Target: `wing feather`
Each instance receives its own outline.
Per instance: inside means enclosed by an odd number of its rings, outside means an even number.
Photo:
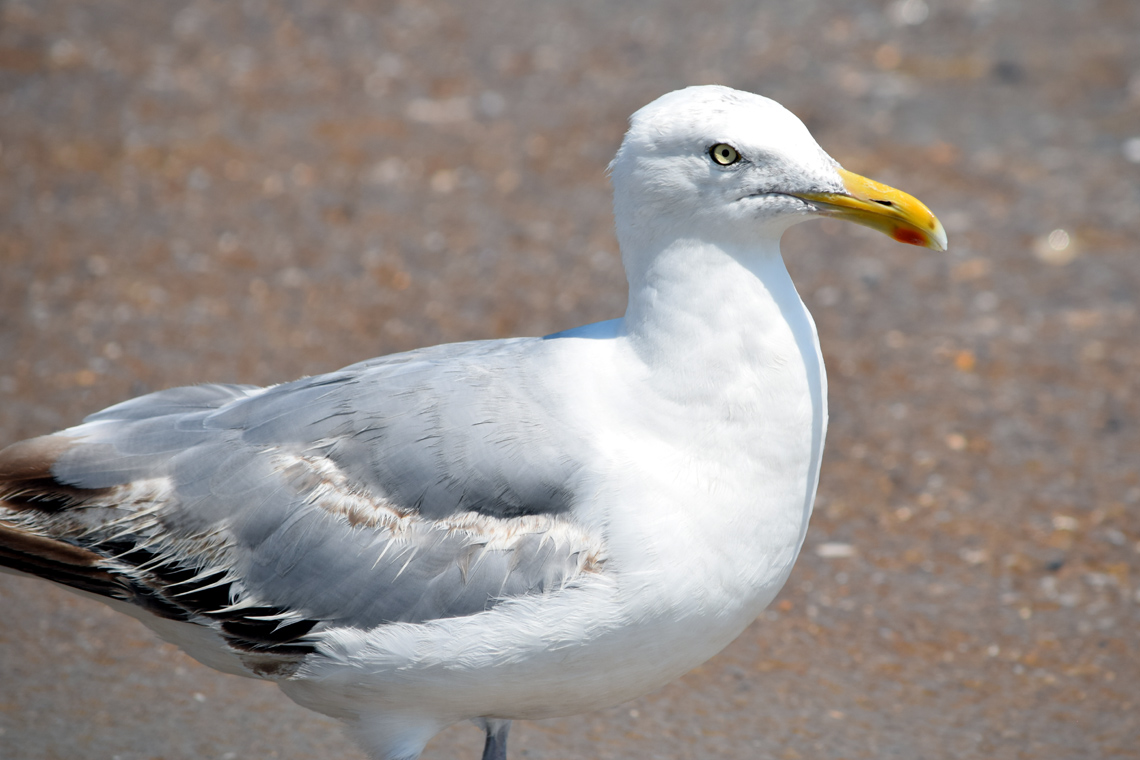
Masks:
[[[541,387],[528,380],[525,365],[542,341],[514,341],[443,346],[367,362],[333,373],[264,389],[224,384],[173,389],[127,401],[92,415],[78,427],[0,451],[0,564],[135,604],[158,616],[214,627],[233,648],[260,655],[298,658],[312,651],[318,633],[331,626],[371,627],[477,614],[512,596],[554,592],[604,562],[604,545],[573,522],[571,513],[586,444],[560,428]]]

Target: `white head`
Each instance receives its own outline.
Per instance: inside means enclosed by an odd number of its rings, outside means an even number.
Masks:
[[[776,241],[788,227],[812,217],[829,216],[849,219],[883,231],[902,241],[940,249],[945,247],[945,232],[927,208],[910,196],[843,170],[816,142],[798,117],[770,99],[720,86],[697,86],[669,93],[637,111],[610,169],[615,192],[614,205],[617,234],[629,270],[632,256],[651,255],[678,238],[696,238],[733,249],[747,249],[761,239]]]

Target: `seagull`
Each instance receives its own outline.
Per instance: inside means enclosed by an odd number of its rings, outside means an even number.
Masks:
[[[483,760],[504,760],[511,720],[562,716],[612,706],[656,689],[715,655],[756,618],[784,584],[803,543],[817,487],[827,421],[826,377],[814,322],[788,275],[778,244],[785,229],[821,216],[861,223],[906,243],[944,251],[948,238],[936,217],[912,196],[847,171],[821,149],[800,120],[771,99],[719,86],[699,86],[668,93],[636,112],[611,166],[616,231],[630,292],[625,316],[546,336],[447,344],[367,360],[334,372],[269,387],[211,384],[160,391],[112,406],[63,431],[13,444],[0,452],[0,565],[70,587],[133,616],[202,663],[229,673],[273,680],[296,703],[346,722],[366,751],[379,760],[413,760],[444,727],[469,719],[486,730]]]

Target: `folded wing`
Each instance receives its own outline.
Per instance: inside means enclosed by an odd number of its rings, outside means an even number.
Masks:
[[[0,453],[0,564],[137,606],[157,617],[213,628],[254,673],[281,674],[315,648],[320,632],[331,627],[367,628],[477,614],[510,597],[554,592],[604,563],[604,546],[571,520],[587,443],[560,425],[543,389],[525,369],[542,342],[524,339],[441,346],[355,365],[342,371],[269,388],[214,385],[178,388],[141,397],[94,414],[76,428],[14,445]]]

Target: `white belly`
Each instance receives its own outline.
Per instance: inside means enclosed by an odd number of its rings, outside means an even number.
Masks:
[[[733,324],[757,325],[748,332],[713,329],[698,343],[707,355],[659,368],[619,328],[608,339],[565,342],[546,373],[555,417],[576,424],[606,420],[582,433],[593,446],[572,518],[586,531],[602,536],[607,552],[601,572],[581,576],[565,589],[539,596],[510,599],[481,614],[416,625],[391,625],[372,631],[329,631],[319,653],[283,689],[304,706],[361,723],[426,722],[423,731],[473,717],[540,719],[615,705],[659,687],[720,652],[773,599],[787,578],[803,541],[814,498],[826,426],[826,383],[813,324],[778,260],[767,285],[773,294],[752,313],[733,315]],[[669,313],[658,308],[654,318],[669,319]]]
[[[477,615],[416,625],[399,623],[368,632],[348,630],[328,632],[319,653],[284,688],[291,697],[313,709],[353,721],[360,716],[430,716],[439,725],[479,716],[532,719],[562,716],[618,704],[658,688],[710,658],[734,639],[774,597],[789,575],[802,541],[819,463],[811,460],[813,434],[808,428],[792,455],[797,473],[775,472],[789,455],[786,438],[782,454],[764,451],[752,468],[730,461],[722,478],[684,451],[656,452],[641,461],[671,473],[674,477],[647,479],[632,457],[618,460],[624,473],[604,473],[609,493],[597,501],[599,513],[609,515],[604,527],[608,552],[600,573],[587,573],[569,587],[540,596],[511,599]],[[635,494],[622,483],[639,484]]]

